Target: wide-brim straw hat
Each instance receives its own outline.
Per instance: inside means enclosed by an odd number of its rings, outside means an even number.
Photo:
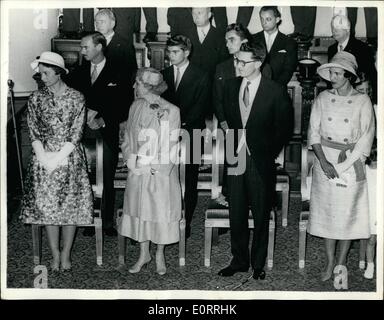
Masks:
[[[341,51],[337,53],[336,53],[334,57],[331,59],[330,63],[327,63],[322,65],[317,68],[317,73],[324,79],[328,81],[330,81],[330,74],[329,69],[332,68],[341,68],[347,71],[348,71],[357,77],[356,81],[360,81],[359,80],[357,73],[357,69],[358,67],[355,56],[345,51]]]
[[[58,54],[53,52],[47,51],[48,52],[44,52],[31,63],[31,66],[33,70],[38,71],[38,67],[39,63],[44,63],[62,68],[66,73],[67,74],[69,73],[68,69],[65,66],[64,60],[62,56]]]

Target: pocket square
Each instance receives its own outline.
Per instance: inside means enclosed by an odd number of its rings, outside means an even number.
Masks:
[[[279,49],[278,53],[286,53],[288,52],[284,49],[280,50]]]
[[[109,86],[117,86],[117,84],[116,83],[112,83],[112,82],[107,85]]]

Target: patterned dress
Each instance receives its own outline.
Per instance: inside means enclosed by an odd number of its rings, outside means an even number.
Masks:
[[[339,96],[332,90],[327,90],[320,93],[316,99],[312,108],[308,133],[308,145],[321,144],[326,158],[331,163],[341,172],[340,180],[328,179],[322,169],[319,161],[315,156],[310,201],[310,213],[308,227],[308,232],[313,235],[325,238],[343,240],[368,238],[370,234],[369,221],[369,209],[367,183],[364,161],[369,156],[375,132],[374,113],[369,97],[364,94],[358,94],[343,96]]]
[[[46,152],[58,152],[67,141],[76,146],[65,163],[60,165],[50,173],[39,163],[33,151],[25,180],[25,188],[22,202],[21,219],[24,223],[51,225],[82,225],[92,223],[93,203],[92,191],[87,171],[84,149],[80,142],[85,122],[85,100],[81,93],[71,88],[67,87],[62,95],[56,97],[46,88],[33,92],[28,101],[27,119],[31,143],[37,140],[41,141]]]
[[[143,98],[136,99],[130,108],[129,117],[125,131],[124,141],[121,147],[124,159],[128,165],[128,177],[124,196],[123,215],[118,226],[118,232],[122,235],[131,238],[140,242],[149,240],[157,244],[167,244],[179,242],[179,224],[181,217],[181,191],[178,172],[178,166],[174,164],[177,156],[177,138],[170,138],[170,134],[178,133],[180,122],[179,109],[162,98],[158,97],[156,103],[152,105]],[[157,172],[152,174],[144,169],[154,168]],[[161,123],[168,127],[169,131],[162,130]],[[139,162],[144,171],[136,171]],[[151,106],[156,106],[154,110]]]

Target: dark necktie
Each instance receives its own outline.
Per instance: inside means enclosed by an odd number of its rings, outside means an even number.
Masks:
[[[249,105],[249,85],[252,83],[249,81],[247,81],[247,83],[244,89],[243,97],[243,101],[246,107],[250,106]]]
[[[177,90],[181,80],[181,76],[180,69],[177,67],[176,66],[177,71],[175,85],[175,90]]]

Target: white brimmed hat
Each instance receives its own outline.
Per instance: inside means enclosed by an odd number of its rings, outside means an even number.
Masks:
[[[357,73],[357,67],[358,67],[355,56],[345,51],[341,51],[337,53],[336,53],[329,63],[324,64],[317,68],[317,73],[324,79],[328,81],[330,81],[330,76],[329,69],[332,68],[341,68],[347,71],[348,71],[357,77],[356,81],[360,80],[359,79]]]
[[[38,67],[39,63],[44,63],[56,66],[62,68],[68,75],[68,70],[65,66],[64,60],[62,56],[58,54],[53,52],[47,51],[48,52],[44,52],[31,63],[31,66],[33,70],[38,71]]]

